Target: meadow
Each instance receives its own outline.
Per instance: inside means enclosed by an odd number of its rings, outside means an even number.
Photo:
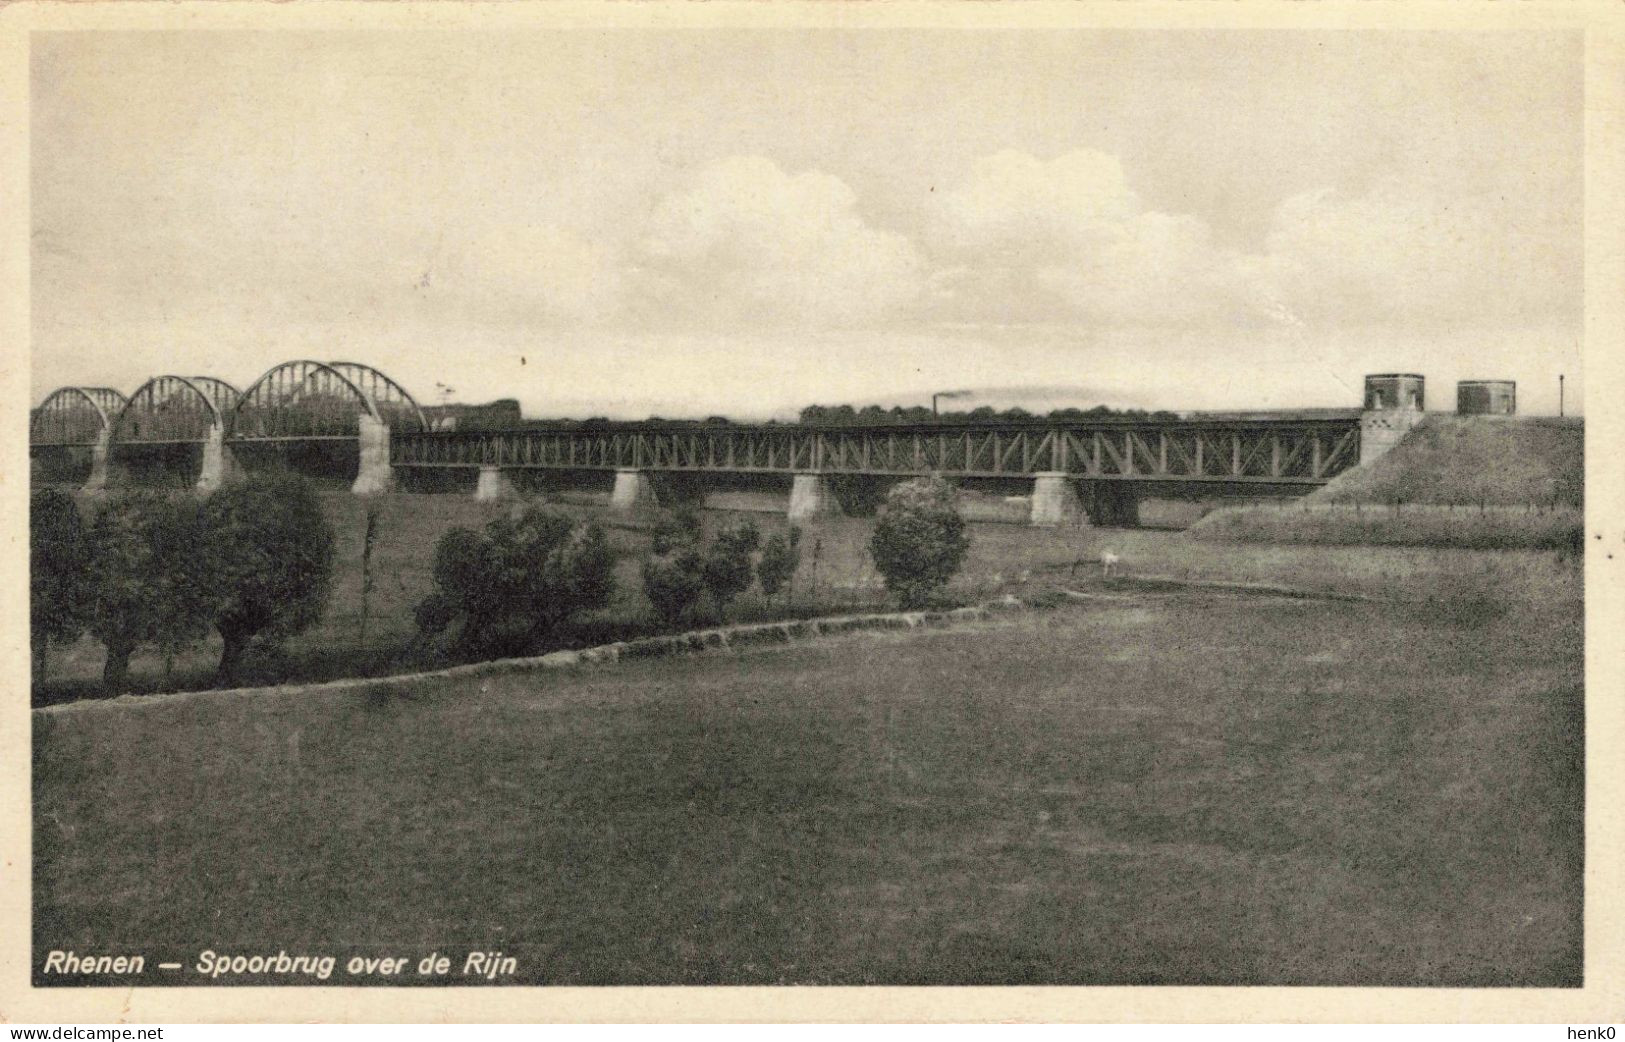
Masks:
[[[1229,543],[1238,542],[1422,547],[1497,550],[1540,550],[1577,557],[1583,540],[1584,516],[1580,507],[1433,504],[1292,502],[1223,508],[1208,514],[1189,529],[1191,538]]]
[[[1095,574],[1102,549],[1121,555],[1125,573],[1183,579],[1268,582],[1314,590],[1339,589],[1424,602],[1465,586],[1498,584],[1543,589],[1571,572],[1551,554],[1477,554],[1461,549],[1397,546],[1234,545],[1187,538],[1179,531],[1155,529],[1034,528],[996,521],[972,521],[970,557],[946,594],[962,604],[1007,593],[1032,594],[1075,585]],[[372,562],[373,583],[363,611],[362,553],[368,503],[345,492],[328,492],[322,498],[338,537],[335,581],[328,609],[315,627],[245,662],[245,685],[392,674],[450,664],[441,652],[418,642],[411,608],[430,591],[434,543],[452,525],[478,527],[509,507],[458,495],[397,493],[373,499],[378,515]],[[788,592],[769,602],[754,587],[730,606],[729,621],[751,621],[883,608],[889,601],[866,550],[873,519],[835,518],[805,526],[801,566]],[[538,651],[608,642],[663,629],[641,592],[640,565],[649,548],[652,520],[616,520],[589,498],[562,498],[553,507],[604,524],[618,555],[616,596],[608,607],[567,625]],[[138,693],[211,687],[220,649],[214,636],[170,662],[148,648],[132,659],[132,685]],[[70,646],[52,648],[49,680],[34,693],[35,705],[99,697],[104,649],[88,636]],[[768,534],[788,526],[781,512],[763,510],[772,497],[734,496],[704,515],[708,528],[750,518]],[[979,504],[970,517],[1003,517],[1002,504]],[[716,621],[702,614],[696,626]]]
[[[411,956],[499,949],[518,961],[510,982],[545,984],[1142,984],[1577,985],[1581,974],[1584,730],[1579,574],[1540,555],[1245,547],[1222,561],[1193,543],[1155,569],[1309,580],[1344,591],[1389,589],[1392,601],[1360,602],[1227,594],[1070,577],[1095,599],[946,630],[854,634],[812,643],[473,681],[427,681],[409,695],[209,692],[82,703],[34,712],[35,948],[141,951],[193,965],[199,953],[354,952]],[[1011,528],[1009,545],[980,530],[982,570],[1024,542],[1060,577],[1079,541],[1109,539],[1146,570],[1170,533],[1041,534]],[[1498,585],[1521,575],[1534,590]]]

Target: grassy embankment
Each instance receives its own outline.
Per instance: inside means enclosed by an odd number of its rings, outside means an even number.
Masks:
[[[1544,418],[1429,416],[1391,451],[1373,463],[1345,473],[1299,502],[1222,509],[1209,515],[1189,529],[1195,539],[1237,542],[1415,546],[1500,550],[1525,549],[1576,554],[1583,539],[1583,420]]]
[[[852,635],[809,644],[544,675],[428,683],[411,698],[211,693],[93,703],[35,712],[35,944],[41,948],[144,952],[192,964],[200,951],[423,955],[497,948],[518,959],[518,980],[537,983],[1110,983],[1576,985],[1581,967],[1583,701],[1578,572],[1533,555],[1239,546],[1227,563],[1253,572],[1318,564],[1319,582],[1340,588],[1393,587],[1411,600],[1385,605],[1140,591],[1125,582],[1111,600],[944,631]],[[1488,600],[1426,602],[1425,586],[1444,582],[1494,592]],[[1164,533],[1105,533],[1132,555],[1174,545]],[[1543,585],[1528,596],[1504,581],[1521,573]]]

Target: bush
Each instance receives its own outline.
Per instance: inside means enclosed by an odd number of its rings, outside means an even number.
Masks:
[[[213,622],[224,643],[217,676],[222,684],[236,681],[244,653],[255,639],[277,641],[304,630],[318,621],[327,605],[333,577],[336,538],[311,482],[291,472],[230,483],[206,499],[202,512],[214,549],[215,572],[213,578],[220,604]]]
[[[577,525],[568,517],[529,505],[490,522],[482,533],[459,527],[447,531],[437,544],[433,571],[435,590],[414,609],[419,629],[430,636],[456,626],[455,645],[464,652],[488,653],[526,646],[573,615],[605,606],[613,593],[613,557],[602,529],[597,524]]]
[[[761,541],[759,529],[753,521],[746,520],[718,532],[705,556],[702,572],[705,586],[710,593],[719,617],[725,616],[728,603],[752,584],[755,570],[753,556]]]
[[[91,589],[88,580],[91,546],[84,522],[72,498],[59,490],[47,488],[34,491],[30,501],[30,633],[34,680],[41,683],[46,677],[48,644],[52,641],[63,642],[75,640],[83,631],[88,618]]]
[[[800,546],[801,530],[793,525],[788,531],[788,537],[783,534],[775,534],[766,541],[757,567],[758,582],[764,594],[770,599],[791,582],[800,564]]]
[[[690,614],[704,590],[704,559],[694,547],[684,547],[666,555],[654,555],[644,562],[642,574],[644,592],[658,614],[668,623],[676,623]]]
[[[658,523],[652,532],[652,551],[658,555],[669,555],[682,548],[697,546],[702,538],[702,519],[699,510],[690,504],[678,508]]]
[[[907,609],[925,606],[959,569],[968,551],[969,541],[964,521],[956,509],[954,488],[938,477],[916,479],[896,486],[887,496],[870,542],[871,557],[889,589]]]
[[[215,544],[203,519],[201,505],[190,496],[171,498],[146,490],[119,494],[101,510],[90,527],[91,558],[88,578],[94,593],[88,628],[108,649],[102,682],[109,693],[121,692],[127,685],[129,659],[137,647],[151,643],[170,655],[201,637],[215,618],[221,602],[216,580]]]

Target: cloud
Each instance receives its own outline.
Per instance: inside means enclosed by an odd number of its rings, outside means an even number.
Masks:
[[[696,174],[690,187],[662,197],[636,250],[642,319],[651,324],[678,321],[752,326],[791,325],[838,327],[884,322],[915,301],[922,287],[921,262],[911,241],[896,233],[870,226],[857,211],[855,193],[840,179],[815,170],[791,175],[763,157],[733,157],[711,163]]]
[[[1581,272],[1569,244],[1538,229],[1505,219],[1505,207],[1490,199],[1467,197],[1446,201],[1403,185],[1381,184],[1356,195],[1324,189],[1293,195],[1277,208],[1268,237],[1261,272],[1273,293],[1293,312],[1324,323],[1371,324],[1422,324],[1494,321],[1535,322],[1566,314],[1578,319]]]
[[[1081,320],[1127,326],[1186,325],[1248,311],[1247,264],[1239,254],[1216,247],[1209,227],[1197,217],[1146,210],[1115,156],[1080,148],[1047,161],[1010,149],[977,161],[963,181],[944,192],[928,214],[927,235],[932,255],[947,261],[932,278],[933,305],[956,320],[1018,323]]]
[[[1358,327],[1450,323],[1536,323],[1579,314],[1580,273],[1572,242],[1532,213],[1508,219],[1505,201],[1486,197],[1443,199],[1422,185],[1383,183],[1353,195],[1326,188],[1294,195],[1279,203],[1265,240],[1249,251],[1219,244],[1206,222],[1197,216],[1146,209],[1115,156],[1077,149],[1047,161],[1013,150],[982,158],[929,206],[925,224],[928,255],[936,262],[929,280],[930,310],[943,321],[1000,324],[1078,323],[1093,328],[1263,328],[1301,337],[1306,324]]]

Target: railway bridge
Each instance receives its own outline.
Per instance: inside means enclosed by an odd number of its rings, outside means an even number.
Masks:
[[[515,474],[613,474],[612,509],[634,511],[655,505],[674,488],[712,480],[789,485],[789,512],[796,519],[841,512],[854,490],[932,473],[966,484],[1030,493],[1033,524],[1133,523],[1141,496],[1301,495],[1387,448],[1413,422],[1419,399],[1400,406],[1368,398],[1365,409],[1164,420],[1105,418],[968,421],[851,426],[662,422],[579,424],[537,423],[501,430],[434,430],[411,393],[379,370],[359,363],[298,360],[274,366],[241,392],[221,379],[172,375],[153,377],[128,397],[106,387],[66,387],[51,393],[30,416],[31,455],[78,473],[87,491],[164,474],[210,492],[237,471],[279,460],[342,472],[358,495],[385,491],[400,477],[461,473],[473,477],[476,497],[507,495]]]

